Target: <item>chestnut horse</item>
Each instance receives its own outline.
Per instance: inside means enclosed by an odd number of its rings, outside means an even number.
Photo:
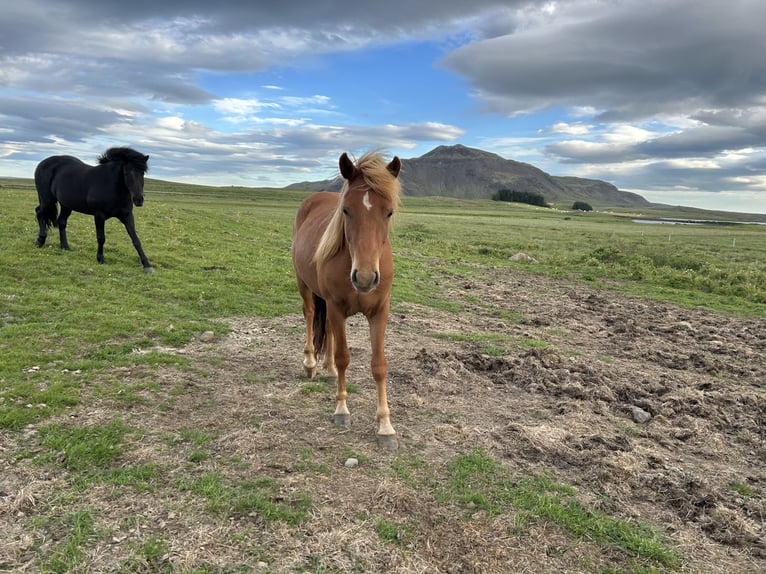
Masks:
[[[292,257],[299,291],[303,300],[303,313],[306,324],[306,336],[303,365],[305,374],[312,379],[317,373],[317,355],[324,358],[323,366],[330,378],[337,378],[336,407],[332,420],[337,425],[350,426],[350,413],[347,407],[346,373],[350,358],[345,329],[346,318],[360,312],[368,319],[372,352],[371,369],[377,388],[377,435],[380,446],[391,449],[399,448],[395,431],[391,423],[386,391],[387,366],[384,351],[385,330],[389,314],[389,298],[394,274],[392,253],[389,238],[389,227],[399,206],[400,184],[397,178],[402,164],[397,156],[387,165],[379,154],[367,153],[356,164],[344,153],[339,160],[340,172],[345,180],[342,192],[316,192],[303,201],[297,212],[293,230]]]

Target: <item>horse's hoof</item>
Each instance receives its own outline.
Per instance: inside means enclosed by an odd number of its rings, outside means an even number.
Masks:
[[[304,366],[303,369],[304,371],[304,375],[308,378],[313,380],[315,378],[317,370],[316,367],[310,367]]]
[[[350,414],[334,414],[332,417],[332,422],[337,426],[341,426],[347,428],[351,426],[351,419]]]
[[[153,267],[149,266],[150,267],[144,267],[143,269],[144,273],[149,274],[154,273],[155,271]]]
[[[326,382],[331,385],[336,385],[337,383],[337,376],[327,376],[326,378]]]
[[[396,435],[377,435],[378,446],[383,449],[387,450],[392,451],[398,450],[399,446],[398,441]]]

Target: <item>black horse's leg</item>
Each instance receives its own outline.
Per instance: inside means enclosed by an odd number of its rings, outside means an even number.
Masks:
[[[39,247],[43,247],[45,244],[47,236],[47,225],[44,214],[44,209],[41,203],[35,208],[36,216],[39,226],[39,234],[35,244]]]
[[[103,249],[105,241],[105,219],[102,215],[96,214],[94,218],[96,230],[97,244],[98,244],[97,251],[97,260],[99,264],[103,264],[105,261],[103,253]]]
[[[59,227],[59,231],[61,248],[65,250],[70,250],[70,248],[67,240],[66,229],[68,218],[71,214],[72,210],[62,205],[60,213],[57,222],[57,226]]]
[[[154,270],[144,252],[136,232],[134,218],[132,212],[130,212],[126,215],[120,217],[120,221],[122,222],[126,229],[138,254],[144,269],[145,273],[153,273]]]

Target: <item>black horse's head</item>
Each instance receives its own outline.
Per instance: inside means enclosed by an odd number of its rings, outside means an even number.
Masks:
[[[109,148],[99,159],[99,164],[105,164],[111,162],[121,162],[122,168],[124,183],[130,193],[133,204],[138,207],[142,206],[144,201],[144,175],[148,170],[148,155],[144,155],[131,148],[125,147]]]

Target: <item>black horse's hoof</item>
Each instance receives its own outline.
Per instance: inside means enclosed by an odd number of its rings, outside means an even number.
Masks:
[[[341,426],[347,428],[351,426],[351,419],[350,414],[334,414],[332,417],[332,422],[337,426]]]
[[[399,449],[399,444],[396,435],[377,435],[378,446],[383,449],[391,451],[395,451]]]

